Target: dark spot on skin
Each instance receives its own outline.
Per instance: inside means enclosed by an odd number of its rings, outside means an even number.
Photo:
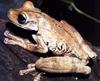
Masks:
[[[49,45],[49,42],[47,42],[47,45]]]

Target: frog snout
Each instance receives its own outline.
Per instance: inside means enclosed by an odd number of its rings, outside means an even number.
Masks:
[[[18,14],[16,10],[12,9],[10,9],[7,14],[7,15],[10,20],[10,21],[15,22],[17,21],[17,14]]]
[[[12,9],[10,9],[7,14],[9,16],[7,17],[13,16],[14,10]]]

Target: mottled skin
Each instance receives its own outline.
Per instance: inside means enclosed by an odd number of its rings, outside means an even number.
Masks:
[[[34,44],[29,41],[30,40],[25,40],[11,34],[7,31],[6,30],[4,34],[6,37],[4,41],[7,45],[8,44],[18,45],[30,51],[37,52],[41,53],[41,54],[46,53],[50,50],[53,51],[51,52],[57,56],[58,57],[51,57],[39,59],[35,64],[36,68],[37,68],[46,72],[57,73],[67,73],[71,72],[78,73],[88,74],[91,72],[91,68],[88,66],[86,66],[89,58],[93,58],[97,56],[95,52],[92,51],[90,47],[86,44],[85,43],[83,39],[79,33],[70,25],[65,21],[61,20],[60,22],[51,17],[46,14],[42,12],[38,9],[34,7],[34,6],[30,1],[26,1],[22,7],[23,8],[17,9],[10,9],[8,13],[8,17],[11,21],[11,22],[19,27],[24,29],[36,31],[37,32],[36,34],[32,34],[33,39],[35,40],[37,44]],[[28,70],[22,70],[21,73],[28,73]],[[33,65],[33,68],[34,68],[34,64],[32,64],[30,64],[30,68]],[[32,70],[32,67],[30,71],[35,69],[33,69]],[[56,68],[55,66],[56,64]]]

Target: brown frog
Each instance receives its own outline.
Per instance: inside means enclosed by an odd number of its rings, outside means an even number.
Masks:
[[[34,6],[31,1],[26,1],[22,7],[23,8],[17,9],[10,9],[8,13],[8,17],[12,23],[19,27],[27,30],[31,30],[37,32],[36,34],[32,34],[33,39],[35,40],[36,44],[31,43],[29,40],[25,40],[16,36],[12,35],[9,31],[5,31],[4,34],[6,37],[4,41],[7,44],[18,45],[30,51],[42,53],[41,54],[47,53],[50,50],[54,55],[55,53],[55,58],[54,56],[52,57],[42,58],[38,60],[37,60],[35,64],[29,64],[28,68],[30,69],[22,70],[21,69],[20,74],[28,73],[29,72],[35,70],[35,68],[37,68],[46,72],[57,73],[71,73],[69,72],[78,73],[88,74],[91,72],[91,68],[88,66],[87,65],[89,58],[94,58],[97,56],[95,52],[92,51],[90,47],[86,44],[81,36],[75,28],[70,25],[65,21],[64,20],[58,21],[55,19],[42,12],[38,9],[34,7]]]

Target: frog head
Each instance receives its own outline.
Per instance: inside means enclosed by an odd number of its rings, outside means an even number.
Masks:
[[[14,24],[19,27],[27,30],[31,30],[38,31],[38,18],[40,17],[40,13],[41,11],[39,9],[35,8],[33,4],[31,3],[33,2],[27,1],[23,4],[22,8],[16,9],[10,9],[8,12],[8,17],[10,21]]]

